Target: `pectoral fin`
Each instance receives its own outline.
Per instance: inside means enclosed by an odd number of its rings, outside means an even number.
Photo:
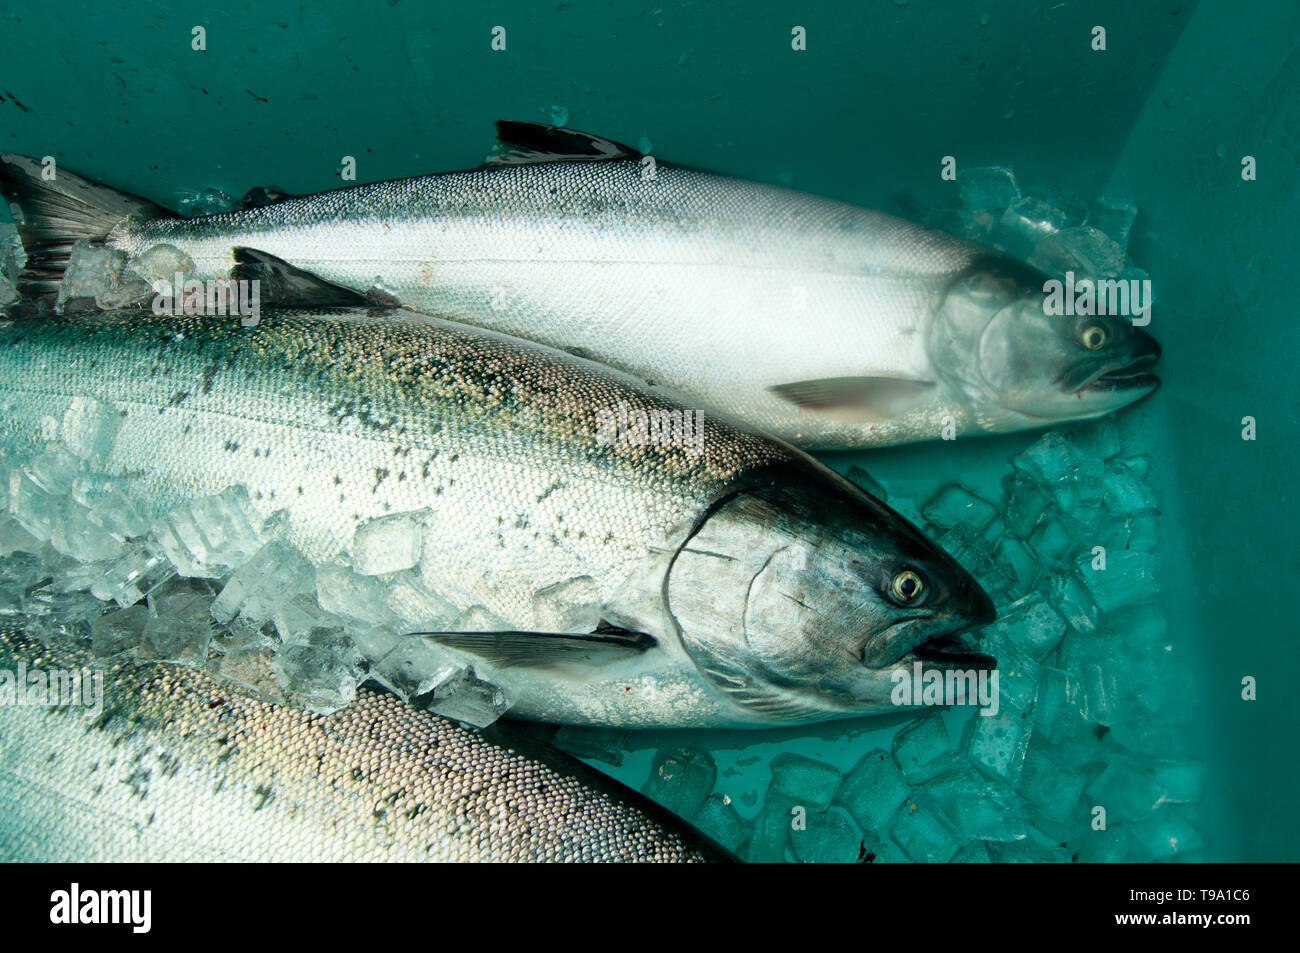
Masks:
[[[769,388],[777,396],[803,410],[824,414],[847,420],[889,420],[923,400],[936,386],[933,381],[881,376],[860,376],[814,379],[775,385]]]
[[[236,265],[231,269],[230,278],[237,280],[257,280],[259,284],[259,299],[262,306],[307,307],[373,307],[377,304],[385,304],[368,295],[334,284],[268,253],[247,247],[237,247],[232,250]]]
[[[429,632],[416,634],[446,647],[474,654],[500,667],[546,668],[581,663],[600,665],[632,658],[656,646],[656,640],[647,634],[603,624],[593,632],[584,634],[517,631],[479,632]]]

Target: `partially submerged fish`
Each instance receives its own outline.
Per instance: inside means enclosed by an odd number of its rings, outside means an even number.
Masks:
[[[579,358],[488,332],[417,315],[361,312],[267,313],[251,328],[236,320],[112,314],[16,321],[0,327],[0,446],[16,461],[33,454],[76,401],[97,401],[122,415],[105,466],[150,513],[242,484],[262,518],[283,511],[286,537],[316,568],[351,559],[358,525],[388,514],[413,513],[423,529],[418,566],[405,574],[442,602],[492,621],[492,631],[449,632],[432,621],[427,643],[474,661],[476,670],[516,700],[513,715],[546,721],[631,726],[754,726],[815,721],[890,709],[895,672],[989,665],[959,634],[994,617],[991,600],[965,570],[892,510],[797,450],[688,412],[619,374]]]
[[[352,706],[329,717],[248,698],[194,670],[153,663],[103,662],[72,646],[46,647],[7,624],[0,631],[0,861],[46,862],[211,861],[686,861],[731,860],[725,851],[637,793],[527,735],[497,725],[483,734],[364,688]]]
[[[806,447],[834,448],[888,445],[962,434],[1004,432],[1102,416],[1153,391],[1159,382],[1149,369],[1160,353],[1154,338],[1119,317],[1049,317],[1044,310],[1044,275],[973,244],[890,216],[819,197],[664,163],[617,143],[569,130],[502,121],[500,153],[485,167],[286,198],[263,207],[191,219],[60,170],[48,181],[36,159],[0,155],[0,186],[11,200],[29,258],[21,284],[28,294],[53,291],[75,238],[102,242],[136,256],[161,243],[181,248],[196,264],[190,278],[226,277],[236,247],[256,249],[356,292],[573,351],[669,387],[689,405]]]

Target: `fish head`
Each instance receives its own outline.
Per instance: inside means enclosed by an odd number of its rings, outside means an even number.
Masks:
[[[990,257],[978,261],[952,283],[941,306],[931,345],[936,366],[987,411],[989,419],[1004,418],[1000,423],[1028,427],[1063,421],[1090,419],[1118,409],[1154,391],[1161,383],[1151,369],[1162,351],[1156,339],[1126,318],[1114,314],[1067,315],[1052,307],[1047,276],[1032,267],[1006,258]]]
[[[811,466],[784,470],[777,479],[740,490],[719,501],[675,556],[665,587],[666,602],[688,653],[716,689],[760,718],[791,723],[888,709],[899,670],[910,674],[918,661],[926,668],[991,667],[994,661],[976,652],[967,631],[994,619],[993,602],[971,575],[897,513],[831,471]]]

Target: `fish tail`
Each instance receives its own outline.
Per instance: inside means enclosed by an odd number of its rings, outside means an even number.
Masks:
[[[70,259],[73,245],[77,240],[103,241],[116,226],[131,216],[146,218],[176,218],[175,213],[144,199],[78,176],[57,167],[52,160],[43,161],[10,153],[0,153],[0,190],[8,201],[27,257],[27,265],[18,277],[18,290],[27,298],[55,293]]]

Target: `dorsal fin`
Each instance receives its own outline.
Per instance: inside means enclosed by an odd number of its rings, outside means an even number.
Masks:
[[[642,155],[637,149],[615,141],[569,129],[536,123],[498,119],[496,123],[497,135],[497,150],[486,160],[489,166],[517,165],[561,161],[599,161],[640,159]]]

